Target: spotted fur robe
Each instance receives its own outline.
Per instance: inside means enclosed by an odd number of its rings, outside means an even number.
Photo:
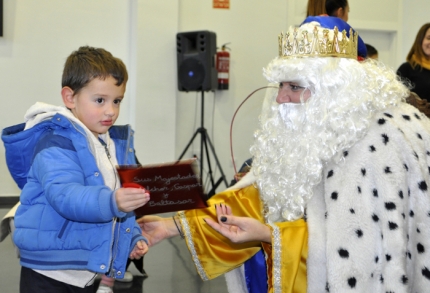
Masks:
[[[367,135],[344,153],[344,163],[329,162],[324,169],[323,181],[316,189],[313,197],[307,207],[307,216],[309,235],[309,253],[307,263],[309,293],[326,292],[344,293],[349,292],[419,293],[430,292],[430,197],[429,193],[430,181],[430,121],[414,107],[405,104],[378,114],[373,118]]]

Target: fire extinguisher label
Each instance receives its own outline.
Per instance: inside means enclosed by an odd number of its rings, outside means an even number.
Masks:
[[[218,62],[219,62],[218,65],[218,70],[221,71],[229,71],[229,57],[219,57]]]
[[[228,79],[229,77],[229,73],[222,72],[218,72],[218,79]]]

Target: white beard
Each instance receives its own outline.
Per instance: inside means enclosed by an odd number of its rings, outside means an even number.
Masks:
[[[297,219],[303,216],[306,204],[312,195],[312,187],[320,181],[322,165],[315,147],[317,139],[312,135],[307,134],[306,104],[296,104],[288,103],[279,105],[274,100],[267,110],[269,114],[262,122],[262,130],[256,132],[256,141],[250,152],[254,155],[253,169],[257,176],[257,183],[260,189],[262,199],[266,208],[265,214],[267,222],[274,222],[282,219],[290,221]]]
[[[303,217],[307,203],[312,196],[315,186],[321,182],[324,163],[333,158],[338,161],[343,159],[342,154],[366,132],[369,116],[365,119],[361,117],[359,132],[353,132],[347,127],[338,126],[338,116],[332,119],[329,115],[330,111],[321,111],[320,99],[316,104],[310,99],[304,103],[296,104],[290,103],[280,104],[276,103],[276,93],[272,93],[272,97],[267,99],[263,107],[263,112],[260,118],[260,128],[255,134],[255,141],[250,151],[253,156],[253,171],[256,176],[261,198],[265,206],[265,216],[267,222],[292,221]],[[333,127],[337,127],[334,131]]]

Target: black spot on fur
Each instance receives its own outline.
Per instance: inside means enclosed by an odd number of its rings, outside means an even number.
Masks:
[[[385,208],[390,211],[391,211],[396,209],[396,207],[395,203],[391,202],[385,202]]]
[[[347,152],[349,151],[344,151],[343,153],[344,157],[347,157],[349,153]]]
[[[430,272],[428,268],[426,267],[425,266],[422,270],[422,275],[426,278],[430,280]]]
[[[391,169],[388,165],[384,170],[385,173],[388,174],[392,173]]]
[[[417,132],[417,137],[422,140],[422,136],[418,133]]]
[[[427,185],[425,181],[422,181],[418,183],[418,186],[420,190],[425,191],[427,190]]]
[[[412,209],[409,214],[410,217],[414,217],[414,213]]]
[[[385,124],[386,120],[384,118],[380,118],[379,120],[378,118],[378,124],[381,125]]]
[[[408,279],[404,274],[401,278],[401,279],[402,284],[406,284],[405,285],[408,283]]]
[[[383,139],[383,143],[386,145],[389,141],[389,136],[388,138],[387,134],[383,134],[381,135]]]
[[[399,196],[402,200],[404,198],[403,193],[403,192],[401,189],[398,193]]]
[[[414,150],[413,154],[417,160],[419,160],[419,156],[418,155]]]
[[[361,171],[362,175],[365,176],[366,174],[366,169],[362,168]]]
[[[379,257],[377,255],[375,258],[375,263],[378,263],[379,259]]]
[[[425,252],[425,250],[424,246],[420,243],[418,243],[417,246],[417,250],[419,254],[421,254]]]
[[[340,248],[338,251],[340,257],[343,258],[347,258],[345,259],[349,258],[349,253],[346,249]]]
[[[338,193],[337,192],[333,192],[331,195],[331,197],[333,200],[337,200],[338,198]]]
[[[329,178],[333,176],[334,174],[333,170],[330,170],[328,173],[327,178]]]
[[[418,118],[416,119],[421,120],[421,117],[416,113],[414,113],[415,118]]]
[[[405,170],[408,171],[409,170],[407,165],[405,164],[403,165]]]
[[[418,227],[416,231],[418,232],[416,233],[420,233],[420,229]]]
[[[356,284],[357,281],[356,281],[355,277],[352,277],[348,279],[348,284],[350,287],[351,288],[355,288]]]
[[[403,218],[404,220],[405,218],[406,217],[404,213],[401,214]]]
[[[361,238],[363,235],[363,231],[360,229],[359,229],[355,231],[357,235],[358,238]]]
[[[359,186],[357,186],[358,193],[361,193],[361,187]]]
[[[327,281],[326,286],[325,288],[326,292],[330,292],[330,287],[328,282]]]
[[[355,210],[351,208],[350,210],[349,210],[351,214],[355,214]]]
[[[378,222],[379,221],[379,217],[375,214],[374,215],[373,213],[372,218],[374,222]]]
[[[379,279],[381,283],[384,283],[384,279],[383,275],[380,275],[380,279]]]
[[[372,192],[374,197],[378,197],[378,193],[377,189],[373,189]]]
[[[390,230],[395,230],[399,227],[398,226],[396,223],[389,221],[388,224]]]
[[[387,262],[389,262],[391,259],[392,258],[391,255],[387,254],[386,257]]]
[[[375,152],[376,150],[376,149],[372,144],[369,148],[370,152]]]
[[[409,259],[411,259],[411,255],[410,251],[407,251],[406,254]]]
[[[411,120],[409,115],[402,115],[402,116],[405,120],[410,121]]]
[[[384,113],[385,116],[389,118],[393,118],[393,116],[392,115],[388,113]]]

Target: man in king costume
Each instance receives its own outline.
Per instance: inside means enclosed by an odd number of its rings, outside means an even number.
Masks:
[[[430,287],[430,199],[429,192],[430,176],[430,122],[426,116],[404,101],[410,92],[398,79],[393,70],[372,59],[357,61],[357,35],[352,31],[338,31],[336,27],[322,27],[322,23],[304,23],[298,28],[291,28],[279,37],[279,55],[264,70],[264,76],[278,89],[268,90],[260,118],[260,126],[255,135],[255,142],[251,149],[253,164],[249,173],[233,187],[212,197],[209,201],[210,208],[180,212],[171,219],[149,216],[138,219],[145,235],[153,245],[166,238],[181,234],[185,239],[200,276],[206,280],[225,274],[230,292],[263,292],[253,289],[256,280],[265,284],[268,292],[282,293],[357,292],[428,292]],[[246,269],[243,264],[263,250],[265,255],[262,273],[252,272],[259,267],[255,264]]]

